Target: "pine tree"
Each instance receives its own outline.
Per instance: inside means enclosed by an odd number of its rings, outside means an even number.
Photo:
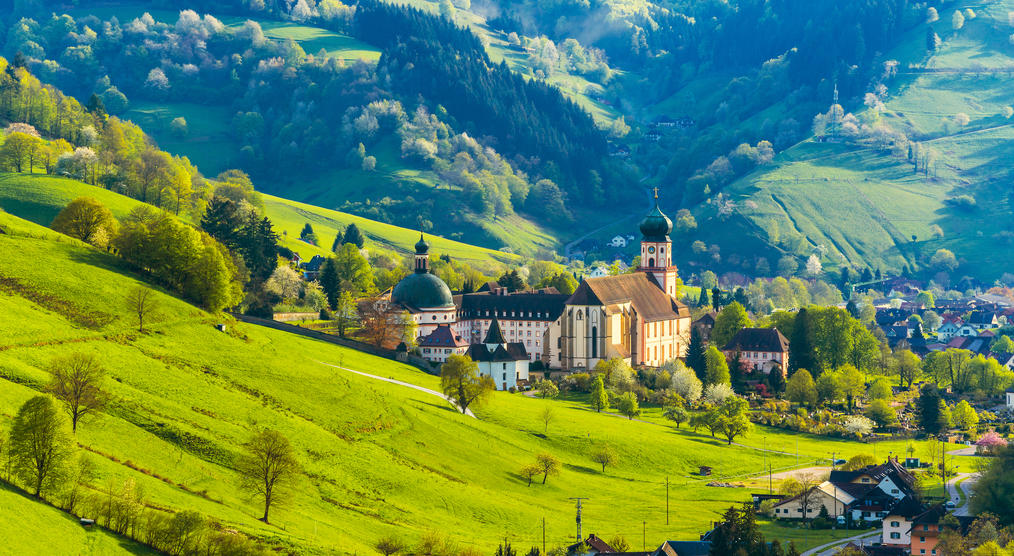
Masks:
[[[941,415],[940,404],[942,400],[937,386],[933,384],[927,384],[923,388],[917,401],[918,424],[928,434],[934,435],[941,432]]]
[[[705,307],[709,305],[708,292],[706,288],[702,287],[700,289],[700,294],[697,305],[699,307]]]
[[[724,297],[722,291],[717,287],[712,289],[711,295],[712,299],[712,304],[713,308],[717,310],[721,308],[724,304]]]
[[[337,308],[340,295],[341,295],[341,285],[337,265],[333,258],[328,258],[322,265],[319,279],[321,287],[327,299],[328,305],[332,310]]]
[[[743,394],[744,378],[742,354],[738,348],[734,353],[733,357],[729,363],[730,378],[730,382],[734,390],[738,393]]]
[[[775,395],[781,394],[785,389],[786,384],[785,382],[785,378],[780,368],[774,368],[768,376],[768,383],[771,393]]]
[[[356,225],[355,223],[351,223],[346,229],[343,237],[342,244],[346,244],[350,243],[355,244],[358,248],[362,249],[365,243],[365,239],[362,233]]]
[[[851,282],[851,274],[849,269],[847,266],[843,266],[841,272],[841,277],[839,281],[839,289],[843,294],[847,291],[848,287]]]
[[[811,320],[806,308],[801,308],[796,315],[790,340],[789,353],[789,368],[788,373],[790,377],[799,369],[815,370],[815,366],[812,326]]]
[[[339,229],[336,234],[335,238],[332,244],[331,249],[332,252],[337,252],[338,248],[344,243],[343,233],[341,229]]]
[[[846,310],[853,318],[858,319],[860,318],[860,312],[858,307],[855,302],[851,298],[846,304]]]
[[[693,369],[699,380],[704,381],[706,377],[706,363],[704,342],[702,336],[698,327],[692,327],[690,341],[687,352],[686,359],[687,366]]]
[[[869,268],[865,268],[862,274],[862,282],[869,282],[873,280],[873,276]]]

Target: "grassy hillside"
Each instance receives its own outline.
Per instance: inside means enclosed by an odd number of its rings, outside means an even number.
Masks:
[[[156,554],[147,547],[109,533],[101,529],[84,529],[73,516],[39,502],[8,486],[0,484],[0,505],[4,510],[0,515],[0,531],[4,531],[4,550],[12,554],[77,554],[83,556],[108,556],[126,554]]]
[[[717,476],[750,476],[770,463],[776,469],[796,464],[796,457],[724,444],[705,435],[591,411],[576,401],[546,401],[498,392],[474,419],[459,414],[438,398],[425,393],[336,370],[321,361],[435,388],[439,379],[398,363],[296,336],[229,321],[226,334],[212,326],[222,320],[167,295],[158,294],[160,318],[145,335],[137,333],[123,307],[125,293],[139,281],[116,258],[0,212],[0,275],[19,284],[0,293],[0,353],[0,429],[7,429],[16,408],[48,380],[47,365],[57,355],[78,351],[98,355],[110,373],[105,385],[115,399],[106,412],[82,423],[77,438],[98,466],[100,484],[132,478],[143,488],[149,502],[161,507],[194,509],[264,541],[302,553],[369,553],[376,539],[389,533],[413,542],[428,531],[446,532],[461,545],[488,551],[505,535],[520,547],[539,543],[544,517],[550,546],[568,542],[573,528],[572,496],[586,496],[585,532],[635,539],[646,521],[649,545],[667,538],[695,538],[724,508],[747,497],[745,489],[711,488],[690,474],[700,465],[712,465]],[[258,507],[239,490],[231,462],[250,432],[258,427],[276,428],[293,440],[305,472],[291,503],[274,513],[274,526],[258,522]],[[562,459],[562,473],[529,488],[517,471],[542,451]],[[866,450],[864,445],[799,437],[800,463],[838,451],[846,456]],[[616,448],[621,463],[602,474],[588,458],[589,449],[605,442]],[[792,446],[797,436],[764,429],[745,442],[781,448]],[[671,480],[672,525],[664,525],[665,477]],[[538,415],[548,404],[557,415],[546,432]]]
[[[726,230],[750,233],[783,251],[803,257],[818,249],[826,249],[825,265],[846,265],[897,270],[906,263],[926,269],[928,259],[939,248],[951,249],[962,262],[954,277],[969,273],[993,280],[1014,262],[1009,245],[1007,185],[1011,176],[1009,164],[1014,128],[1002,114],[1004,107],[1014,104],[1014,93],[1007,84],[1009,67],[1014,66],[1014,49],[1009,42],[1008,12],[1014,10],[1014,2],[1007,0],[986,5],[957,3],[948,7],[934,26],[944,43],[931,57],[926,54],[924,25],[910,32],[893,51],[882,57],[901,61],[898,76],[886,82],[889,90],[881,120],[936,153],[936,161],[927,176],[916,172],[905,156],[872,149],[806,141],[780,154],[773,163],[740,179],[726,190],[737,206],[733,219],[746,220],[733,226],[703,225],[711,236],[704,241],[736,245]],[[957,31],[949,29],[954,8],[972,7],[978,14]],[[946,199],[968,194],[976,199],[976,208],[961,210],[947,203]],[[848,106],[863,122],[876,122],[876,113]],[[971,122],[961,127],[954,119],[959,112],[968,115]],[[940,226],[944,236],[939,237],[930,226]]]
[[[306,260],[316,254],[326,255],[339,226],[355,223],[368,238],[368,248],[402,254],[412,253],[418,237],[418,231],[401,228],[336,211],[265,195],[265,210],[280,236],[281,244],[297,252]],[[101,201],[118,217],[122,217],[141,202],[102,188],[66,178],[42,175],[0,173],[0,209],[41,225],[48,225],[68,202],[79,196],[91,196]],[[521,260],[517,256],[428,235],[434,254],[447,254],[481,268],[491,269],[498,264],[508,264]],[[298,240],[300,232],[307,221],[313,226],[321,241],[321,248]]]

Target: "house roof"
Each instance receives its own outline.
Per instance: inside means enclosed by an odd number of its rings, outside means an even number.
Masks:
[[[454,301],[458,307],[461,320],[496,316],[506,319],[517,319],[547,321],[555,321],[560,315],[569,296],[554,290],[539,290],[535,292],[519,292],[506,295],[496,295],[488,291],[484,293],[474,293],[455,296]]]
[[[715,323],[716,312],[712,311],[701,316],[700,318],[693,322],[694,326],[700,325],[713,326]]]
[[[474,344],[469,347],[466,353],[473,361],[482,362],[504,362],[528,360],[528,354],[523,343],[507,343],[505,349],[504,344],[497,345],[492,351],[484,344]]]
[[[505,344],[507,343],[502,332],[498,319],[494,316],[491,324],[484,339],[483,344]]]
[[[969,316],[968,323],[974,325],[993,324],[996,319],[995,313],[988,311],[973,311]]]
[[[665,541],[651,556],[706,556],[710,554],[711,546],[711,541]]]
[[[983,354],[989,352],[990,339],[985,337],[957,337],[948,342],[947,347],[968,350],[978,354]]]
[[[468,346],[467,342],[455,335],[448,325],[444,324],[440,324],[433,332],[426,336],[420,337],[417,344],[421,347],[459,347]]]
[[[725,345],[724,350],[731,351],[735,350],[750,351],[773,352],[779,353],[788,351],[789,346],[789,342],[780,331],[775,328],[743,328]]]
[[[589,546],[594,553],[615,553],[615,550],[610,545],[600,538],[593,534],[590,534],[583,542]],[[576,543],[568,547],[568,553],[570,553],[581,544],[580,543]]]
[[[894,506],[889,512],[889,516],[896,516],[908,518],[912,518],[925,512],[927,508],[913,497],[905,497]]]
[[[636,273],[589,278],[582,282],[571,297],[566,301],[566,305],[595,305],[600,306],[617,305],[629,302],[641,318],[646,321],[670,320],[690,316],[688,307],[674,299],[660,289],[649,274],[641,272]]]

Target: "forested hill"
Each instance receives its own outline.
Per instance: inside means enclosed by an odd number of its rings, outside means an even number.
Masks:
[[[501,153],[515,156],[525,170],[534,175],[543,174],[565,184],[571,199],[579,203],[593,201],[598,205],[620,199],[621,188],[612,188],[608,195],[600,188],[601,177],[591,174],[602,167],[602,159],[606,152],[605,138],[585,111],[544,82],[527,80],[509,70],[506,64],[492,65],[483,45],[474,34],[445,18],[438,18],[419,10],[372,1],[359,3],[354,31],[359,38],[381,45],[386,51],[380,61],[380,70],[393,76],[395,90],[407,95],[419,94],[443,106],[473,134],[493,136]],[[557,168],[546,168],[546,162],[554,163]],[[588,184],[594,184],[595,190],[589,191]]]

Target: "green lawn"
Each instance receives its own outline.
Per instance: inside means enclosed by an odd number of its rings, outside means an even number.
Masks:
[[[584,515],[585,531],[608,537],[619,534],[636,540],[645,521],[650,546],[668,538],[695,539],[727,506],[747,500],[749,489],[712,488],[692,473],[701,465],[714,466],[716,476],[749,476],[770,460],[776,468],[794,465],[795,457],[733,446],[701,434],[592,412],[578,400],[547,401],[499,392],[477,412],[478,420],[459,415],[441,400],[421,392],[341,372],[318,362],[338,364],[435,388],[438,379],[406,366],[339,347],[206,314],[180,300],[159,294],[160,318],[147,334],[136,334],[123,307],[123,295],[137,281],[115,258],[8,215],[0,214],[0,276],[13,276],[42,294],[73,303],[74,311],[60,305],[39,306],[20,297],[0,293],[0,308],[17,319],[0,333],[0,428],[6,428],[17,407],[48,379],[47,364],[55,356],[76,350],[100,355],[110,371],[106,386],[116,399],[106,413],[82,423],[77,440],[93,452],[102,480],[134,477],[152,502],[175,508],[192,508],[266,542],[293,547],[297,553],[368,553],[375,539],[390,533],[413,541],[428,530],[448,531],[458,543],[489,551],[505,534],[519,547],[541,540],[541,519],[546,518],[550,546],[568,542],[573,528],[572,496],[588,496]],[[275,513],[275,526],[257,522],[257,507],[241,493],[229,463],[253,427],[274,427],[293,439],[306,473],[291,504]],[[551,452],[563,461],[562,474],[529,488],[516,472],[539,452]],[[602,473],[588,457],[589,449],[605,442],[615,447],[621,462]],[[99,311],[111,319],[98,329],[83,328],[67,320],[79,311]],[[665,477],[671,481],[672,524],[665,527]],[[819,455],[828,448],[818,439],[802,436],[808,454]],[[772,431],[766,442],[787,445],[794,435]],[[546,432],[538,414],[549,405],[556,415]],[[217,332],[212,325],[225,320],[229,333]],[[189,439],[181,445],[170,440],[182,435]],[[760,432],[744,441],[760,442]]]

